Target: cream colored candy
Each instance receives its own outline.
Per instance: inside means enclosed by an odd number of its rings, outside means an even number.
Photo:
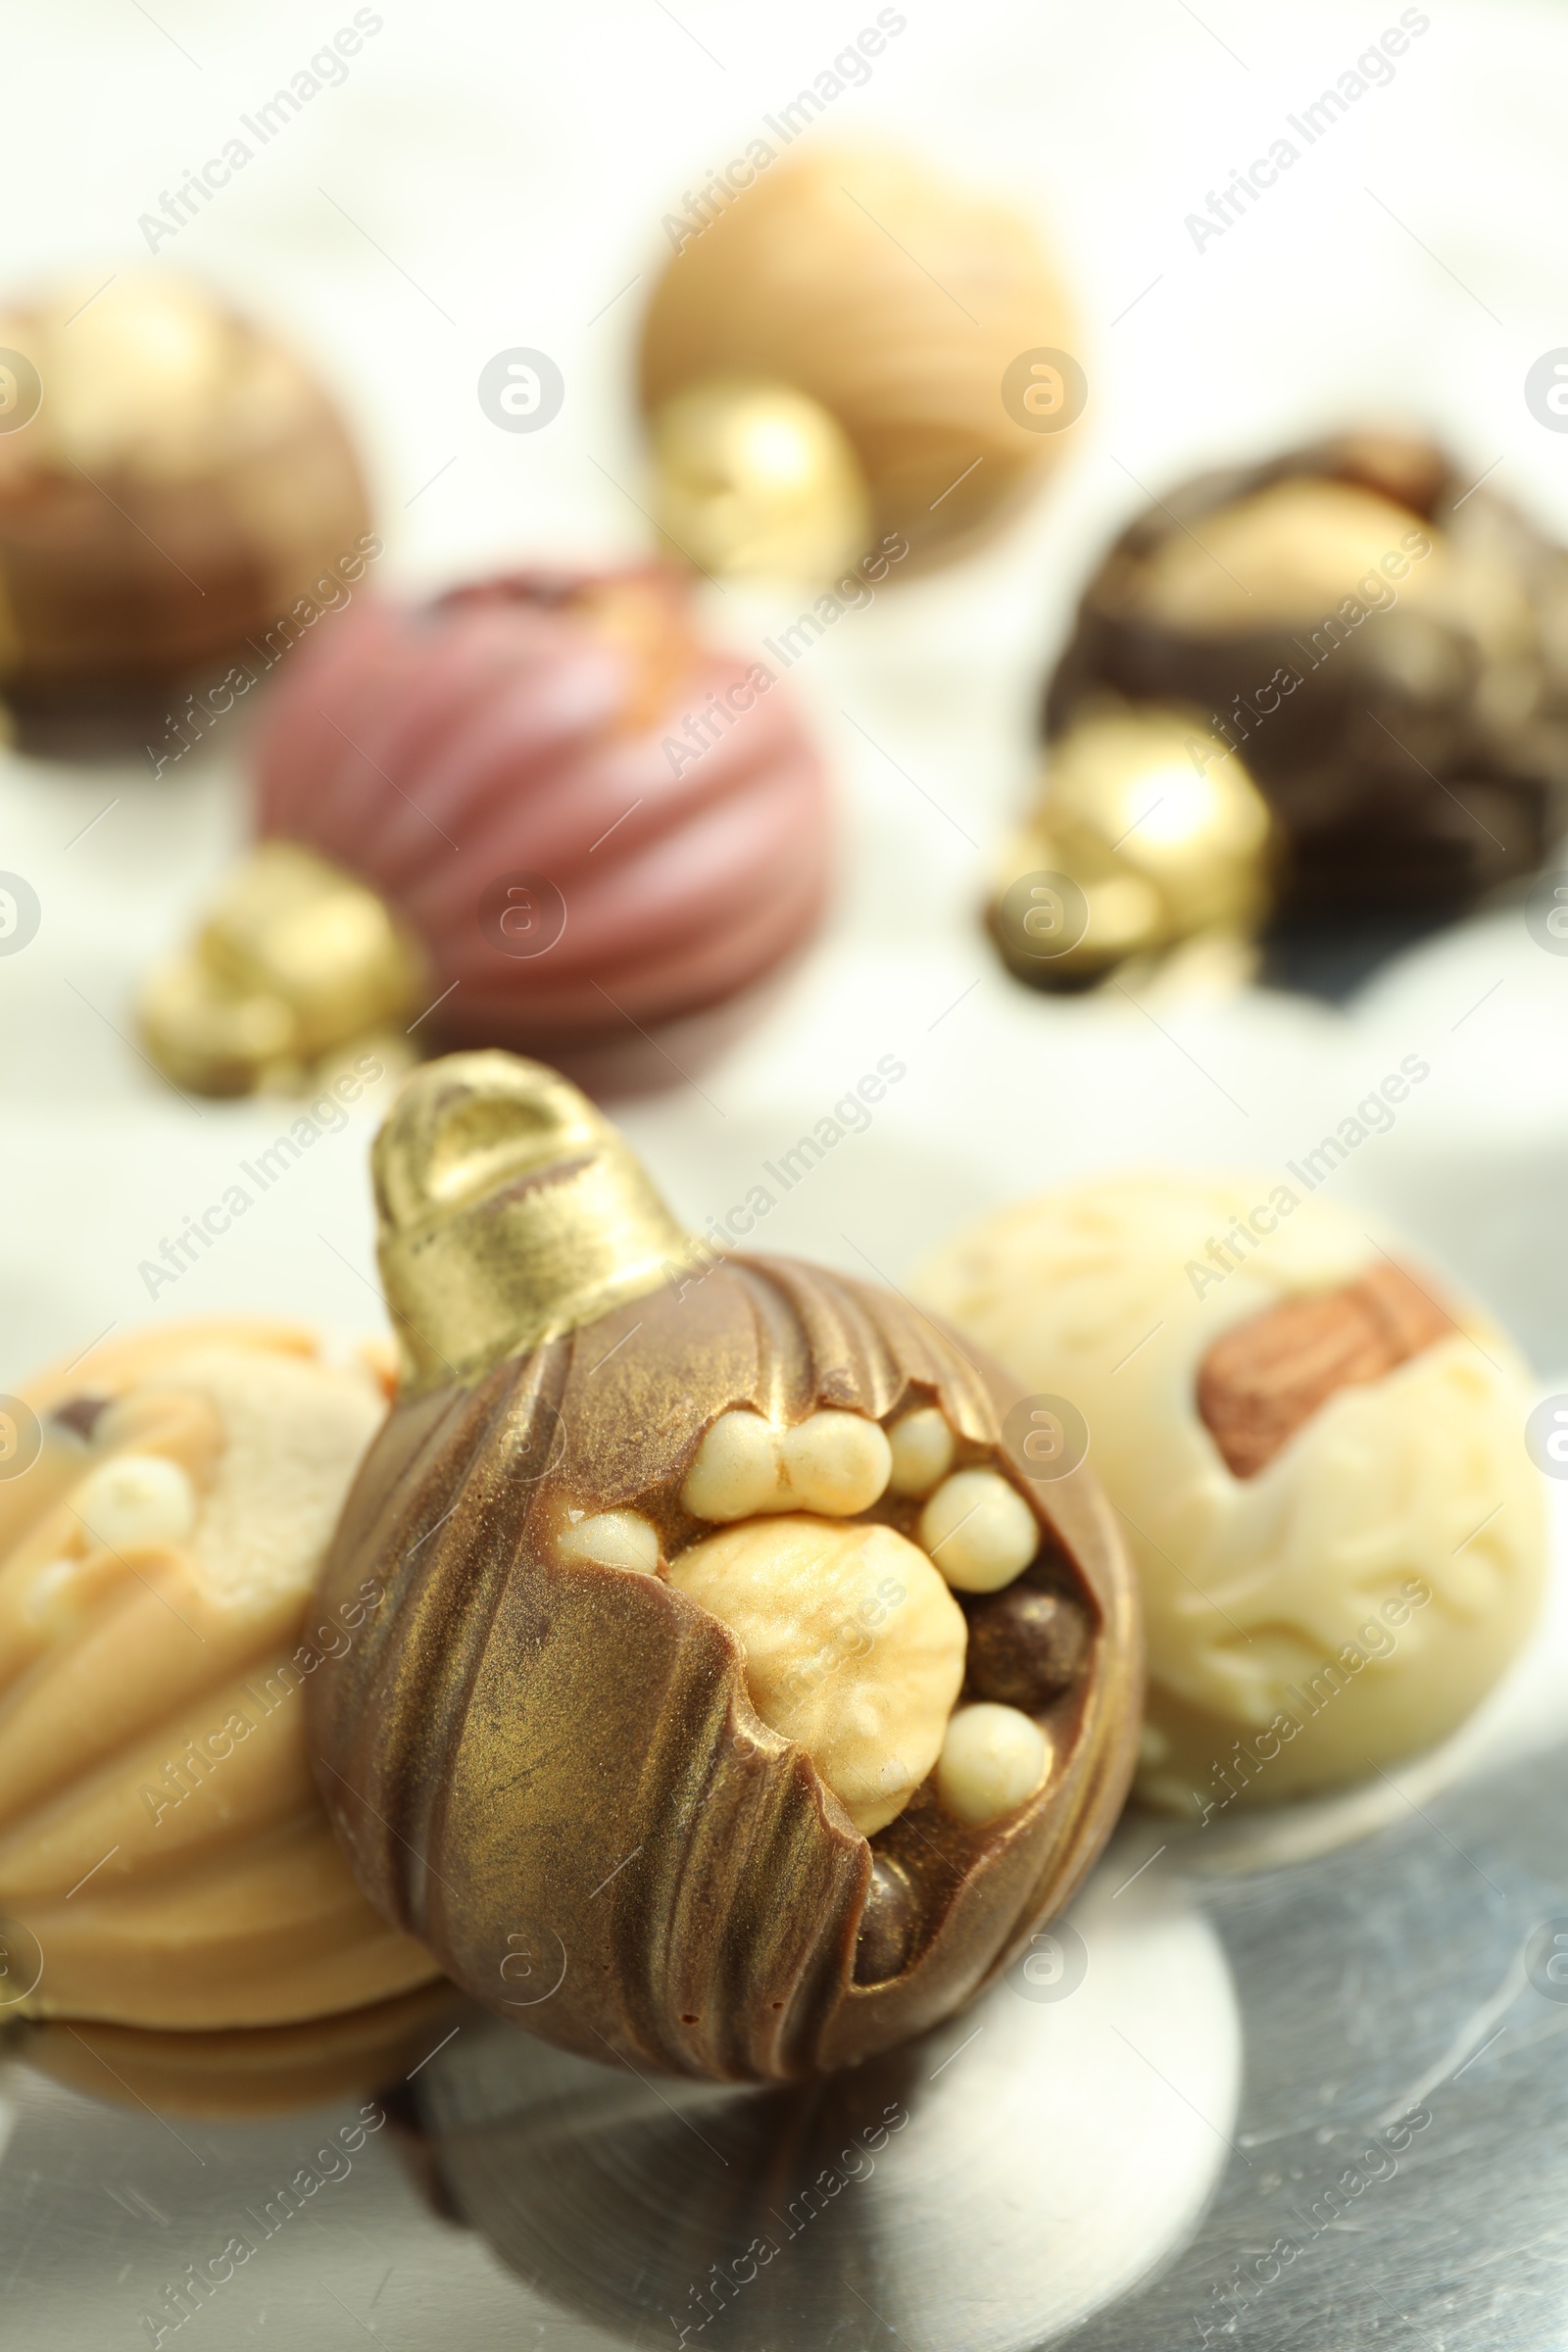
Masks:
[[[182,1543],[192,1532],[198,1517],[197,1498],[189,1476],[179,1464],[160,1455],[126,1453],[106,1461],[85,1475],[70,1503],[94,1543],[118,1552]]]
[[[780,1453],[777,1431],[760,1415],[743,1409],[721,1414],[704,1436],[681,1491],[682,1505],[695,1517],[719,1522],[732,1521],[780,1506]]]
[[[1092,1428],[1096,1468],[1141,1571],[1151,1674],[1141,1792],[1195,1817],[1237,1800],[1263,1802],[1358,1777],[1442,1739],[1476,1705],[1519,1646],[1536,1613],[1546,1567],[1542,1487],[1521,1440],[1534,1392],[1513,1348],[1476,1309],[1449,1296],[1460,1328],[1377,1381],[1333,1393],[1253,1477],[1234,1477],[1197,1411],[1197,1372],[1218,1337],[1285,1300],[1340,1287],[1384,1262],[1363,1214],[1335,1207],[1280,1174],[1147,1171],[1061,1190],[1006,1208],[947,1246],[916,1276],[917,1295],[983,1345],[1029,1394],[1069,1396]]]
[[[696,1517],[721,1523],[751,1517],[764,1511],[812,1510],[835,1516],[852,1516],[868,1507],[887,1490],[892,1461],[888,1439],[877,1423],[844,1410],[822,1409],[794,1427],[782,1428],[748,1409],[722,1413],[705,1435],[682,1489],[683,1506]]]
[[[385,1396],[368,1376],[319,1361],[310,1336],[276,1326],[218,1325],[145,1332],[103,1347],[93,1361],[94,1387],[110,1396],[79,1473],[0,1548],[0,1912],[20,1921],[48,1955],[33,2006],[69,2016],[178,2031],[269,2026],[360,2008],[427,1979],[434,1965],[422,1950],[383,1925],[355,1885],[315,1793],[304,1717],[307,1681],[362,1638],[378,1595],[368,1584],[333,1609],[314,1598],[315,1578],[359,1462],[384,1416]],[[59,1380],[34,1390],[42,1418],[62,1394]]]
[[[927,1502],[919,1520],[919,1538],[950,1585],[960,1591],[990,1593],[1010,1582],[1031,1562],[1040,1544],[1040,1529],[1029,1506],[1007,1481],[995,1471],[974,1468],[949,1476]]]
[[[966,1632],[963,1614],[931,1563],[915,1545],[886,1526],[793,1516],[760,1518],[698,1541],[670,1564],[667,1580],[731,1628],[742,1644],[751,1702],[770,1728],[801,1744],[863,1836],[895,1818],[935,1764],[963,1675]]]
[[[782,1448],[785,1491],[799,1508],[838,1516],[851,1516],[870,1507],[888,1488],[892,1464],[890,1442],[879,1424],[852,1412],[823,1409],[784,1433]]]
[[[889,1432],[892,1460],[890,1491],[902,1496],[922,1497],[928,1495],[948,1473],[955,1455],[955,1438],[942,1412],[936,1407],[921,1407],[902,1417]]]
[[[557,1539],[556,1551],[562,1560],[586,1562],[649,1573],[657,1572],[660,1546],[658,1533],[649,1521],[633,1511],[618,1510],[591,1515],[566,1528]]]
[[[1046,1778],[1051,1752],[1046,1735],[1029,1716],[1007,1705],[982,1701],[956,1710],[943,1740],[937,1771],[938,1791],[945,1806],[972,1824],[982,1824],[1015,1809],[1035,1793]]]

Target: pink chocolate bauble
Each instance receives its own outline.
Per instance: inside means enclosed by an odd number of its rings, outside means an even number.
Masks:
[[[786,695],[765,666],[703,646],[692,631],[684,582],[651,566],[616,574],[520,573],[464,588],[418,610],[367,601],[337,617],[280,680],[261,720],[257,746],[261,834],[300,841],[369,881],[423,936],[444,999],[430,1023],[447,1045],[500,1044],[558,1059],[692,1015],[749,988],[802,941],[818,919],[828,880],[829,817],[825,773]]]

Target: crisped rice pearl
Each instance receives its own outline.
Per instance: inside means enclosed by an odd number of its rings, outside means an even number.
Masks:
[[[942,1412],[936,1407],[921,1407],[902,1417],[889,1432],[892,1456],[891,1490],[898,1494],[916,1497],[927,1496],[951,1469],[955,1451],[955,1439]]]
[[[717,1522],[737,1520],[780,1506],[780,1463],[777,1432],[760,1415],[747,1409],[723,1413],[705,1434],[681,1491],[682,1505],[695,1517]]]
[[[858,1414],[827,1408],[789,1429],[778,1427],[747,1408],[721,1414],[705,1435],[682,1489],[682,1503],[694,1517],[722,1523],[758,1515],[802,1509],[847,1518],[870,1506],[886,1490],[892,1461],[888,1440],[879,1425]]]
[[[590,1516],[564,1530],[557,1540],[556,1547],[559,1558],[651,1573],[657,1571],[660,1549],[658,1532],[648,1520],[633,1511],[615,1510]]]
[[[1040,1529],[1026,1502],[1002,1475],[984,1468],[960,1471],[948,1478],[926,1503],[919,1522],[919,1539],[951,1586],[965,1592],[993,1592],[1010,1582],[1032,1560],[1040,1543]]]
[[[71,1501],[96,1543],[117,1551],[180,1543],[191,1534],[197,1519],[197,1497],[189,1476],[178,1464],[161,1455],[127,1453],[103,1462],[84,1478]]]
[[[985,1823],[1016,1808],[1035,1793],[1045,1780],[1050,1760],[1050,1743],[1038,1725],[1020,1711],[1001,1703],[981,1702],[958,1708],[948,1725],[937,1767],[939,1797],[949,1809],[973,1825]]]
[[[845,1518],[868,1508],[887,1489],[893,1460],[888,1438],[878,1424],[853,1412],[824,1408],[784,1433],[782,1446],[786,1491],[795,1507]]]

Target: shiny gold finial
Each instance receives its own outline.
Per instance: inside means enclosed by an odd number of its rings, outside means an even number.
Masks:
[[[404,1395],[477,1376],[495,1363],[596,1319],[609,1309],[656,1288],[690,1246],[626,1143],[585,1097],[554,1070],[499,1050],[446,1055],[410,1075],[377,1137],[372,1155],[383,1289],[403,1345]]]
[[[1267,805],[1239,756],[1193,714],[1172,709],[1105,705],[1089,712],[1046,751],[1040,805],[1007,853],[987,920],[1009,969],[1036,987],[1064,990],[1090,985],[1132,957],[1159,955],[1200,936],[1246,940],[1265,917],[1271,898],[1272,824]]]
[[[258,846],[231,876],[190,949],[154,969],[143,986],[138,1010],[142,1035],[156,1062],[176,1085],[208,1096],[235,1096],[257,1091],[307,1091],[330,1057],[391,1026],[396,1032],[428,994],[429,967],[422,947],[407,925],[367,885],[297,843],[270,840]]]
[[[788,384],[723,379],[679,392],[656,412],[651,424],[658,521],[676,552],[716,577],[825,583],[855,564],[867,547],[871,520],[869,496],[854,450],[836,419],[821,405]]]

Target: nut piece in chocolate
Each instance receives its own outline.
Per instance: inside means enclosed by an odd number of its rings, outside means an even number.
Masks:
[[[1352,1780],[1440,1740],[1491,1689],[1531,1629],[1544,1579],[1545,1542],[1540,1489],[1521,1443],[1532,1388],[1514,1349],[1480,1312],[1348,1214],[1277,1176],[1149,1172],[1102,1178],[1014,1204],[943,1247],[917,1277],[917,1294],[991,1352],[1031,1393],[1069,1397],[1086,1418],[1099,1479],[1122,1517],[1144,1591],[1151,1675],[1139,1792],[1194,1818]],[[1019,1705],[1048,1685],[1057,1634],[1071,1657],[1076,1593],[1040,1615],[1053,1582],[1043,1564],[994,1600],[971,1603],[965,1696]]]
[[[1046,693],[1045,732],[1053,745],[1109,701],[1187,716],[1204,774],[1234,754],[1268,800],[1284,848],[1277,911],[1281,923],[1365,917],[1439,919],[1536,866],[1562,824],[1568,772],[1568,663],[1561,618],[1568,593],[1568,555],[1489,485],[1434,446],[1392,433],[1359,431],[1169,488],[1120,535],[1084,591],[1073,634]]]
[[[409,1080],[375,1146],[383,1280],[404,1348],[404,1388],[345,1509],[324,1575],[323,1602],[373,1576],[388,1590],[372,1630],[312,1689],[311,1727],[322,1793],[361,1883],[387,1918],[419,1937],[464,1987],[532,2031],[587,2055],[726,2080],[782,2080],[857,2060],[916,2034],[972,1998],[1078,1884],[1113,1824],[1132,1769],[1141,1655],[1131,1570],[1092,1478],[1076,1472],[1040,1496],[1002,1438],[1008,1385],[892,1295],[789,1259],[722,1257],[681,1233],[614,1129],[555,1072],[497,1052],[433,1062]],[[1075,1630],[1014,1698],[965,1691],[968,1615],[1046,1562]]]

